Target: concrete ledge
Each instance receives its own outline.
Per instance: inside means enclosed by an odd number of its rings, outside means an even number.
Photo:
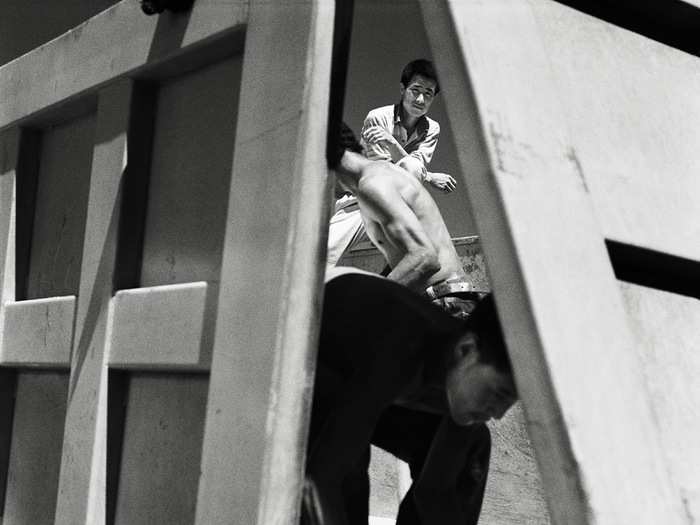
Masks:
[[[72,342],[76,296],[62,296],[9,303],[4,306],[4,315],[2,345],[0,352],[0,366],[35,366],[45,368],[69,368]]]
[[[122,368],[195,371],[209,371],[211,360],[214,314],[210,300],[216,300],[216,286],[206,282],[191,283],[124,290],[118,292],[112,300],[110,311],[110,321],[111,339],[108,359],[110,367]]]

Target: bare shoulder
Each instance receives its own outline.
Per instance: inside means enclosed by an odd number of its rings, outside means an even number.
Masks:
[[[382,205],[395,210],[400,201],[405,202],[410,208],[425,190],[417,180],[405,171],[388,162],[374,162],[363,171],[358,187],[357,195],[361,205]]]

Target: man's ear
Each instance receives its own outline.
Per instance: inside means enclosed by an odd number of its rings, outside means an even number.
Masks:
[[[400,81],[400,97],[402,100],[404,95],[406,88]]]
[[[455,359],[461,359],[468,357],[473,358],[475,362],[478,358],[479,353],[478,344],[478,336],[473,332],[468,330],[460,339],[455,348]]]

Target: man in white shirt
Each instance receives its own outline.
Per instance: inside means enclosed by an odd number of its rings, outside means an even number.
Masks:
[[[401,78],[399,103],[375,109],[369,112],[364,122],[361,143],[365,156],[371,160],[387,160],[405,169],[419,180],[445,192],[452,192],[456,186],[455,178],[447,174],[427,172],[427,167],[431,160],[439,138],[440,128],[438,123],[426,116],[440,88],[434,68],[430,60],[418,59],[407,64],[402,73]],[[346,251],[366,237],[365,229],[356,199],[349,190],[339,195],[329,229],[327,265],[333,267]]]

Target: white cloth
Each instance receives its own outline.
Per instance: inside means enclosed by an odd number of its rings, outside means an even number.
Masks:
[[[357,201],[356,197],[348,195],[342,197],[336,201],[335,212],[332,217],[329,226],[327,253],[327,268],[334,267],[346,251],[350,249],[361,241],[367,238],[366,231]]]

